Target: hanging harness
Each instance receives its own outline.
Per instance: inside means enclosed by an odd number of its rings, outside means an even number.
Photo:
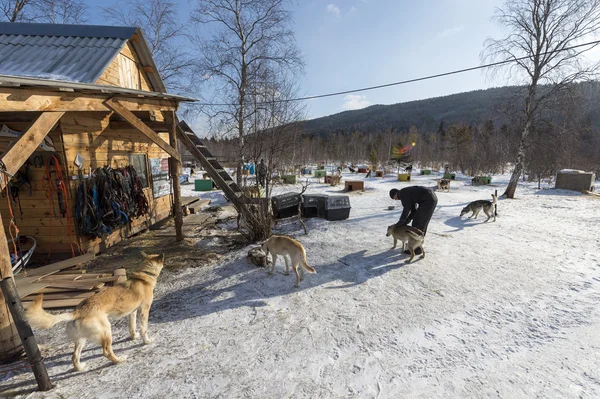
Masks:
[[[131,222],[131,220],[148,213],[149,205],[138,176],[133,166],[128,166],[124,168],[115,169],[105,166],[106,167],[94,169],[88,182],[84,180],[80,170],[79,175],[80,183],[77,190],[76,219],[80,234],[93,237],[102,237],[111,233],[116,229]]]
[[[20,199],[20,195],[21,187],[24,186],[28,189],[28,194],[31,198],[33,191],[29,176],[30,166],[29,160],[24,164],[24,169],[18,170],[8,183],[7,188],[8,195],[11,200],[16,204],[18,204],[20,213],[21,219],[23,219],[23,213]],[[3,191],[1,196],[5,197],[5,193]]]

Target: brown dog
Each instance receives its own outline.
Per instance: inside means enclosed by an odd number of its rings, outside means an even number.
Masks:
[[[140,311],[141,323],[141,334],[144,344],[149,344],[153,341],[148,337],[148,320],[149,312],[153,299],[153,291],[164,264],[164,255],[147,255],[142,251],[144,262],[137,270],[131,273],[129,279],[124,283],[107,288],[80,303],[73,312],[54,315],[46,312],[42,307],[42,294],[38,297],[26,311],[26,317],[30,324],[36,328],[49,329],[59,322],[68,321],[67,332],[75,344],[75,348],[72,358],[74,368],[78,371],[84,370],[84,364],[80,363],[80,357],[83,347],[88,339],[98,343],[102,346],[104,356],[116,364],[125,359],[116,357],[112,348],[112,336],[109,318],[119,319],[129,315],[129,331],[132,339],[140,338],[136,331],[136,312]]]

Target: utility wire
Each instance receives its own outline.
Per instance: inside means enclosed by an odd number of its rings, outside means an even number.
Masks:
[[[394,86],[421,81],[447,76],[475,70],[497,66],[524,60],[532,58],[530,56],[524,56],[473,67],[422,77],[374,86],[331,93],[302,97],[269,101],[261,102],[257,102],[256,105],[262,105],[276,103],[282,103],[315,99],[335,96],[366,91]],[[581,47],[600,44],[600,40],[597,40],[557,50],[541,53],[541,55],[545,55],[574,49]],[[234,106],[237,104],[215,103],[200,103],[197,105],[206,106]]]

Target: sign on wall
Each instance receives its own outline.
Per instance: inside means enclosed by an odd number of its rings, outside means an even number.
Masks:
[[[150,158],[150,167],[152,179],[153,191],[153,197],[156,198],[171,194],[170,193],[170,184],[169,173],[168,158]]]

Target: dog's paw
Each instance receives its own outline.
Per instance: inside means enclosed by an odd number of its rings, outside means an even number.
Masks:
[[[136,340],[140,338],[140,334],[138,333],[134,333],[136,334],[130,335],[130,339],[132,340]]]
[[[86,367],[86,363],[79,363],[79,364],[74,366],[75,371],[76,371],[80,372],[85,371]]]
[[[113,361],[114,364],[119,364],[123,362],[127,359],[127,356],[125,355],[123,355],[119,357],[115,357]]]
[[[153,341],[154,340],[148,337],[144,337],[143,339],[143,343],[146,345],[148,345],[152,343]]]
[[[288,276],[289,274],[290,276],[290,272],[285,272],[284,275]]]

